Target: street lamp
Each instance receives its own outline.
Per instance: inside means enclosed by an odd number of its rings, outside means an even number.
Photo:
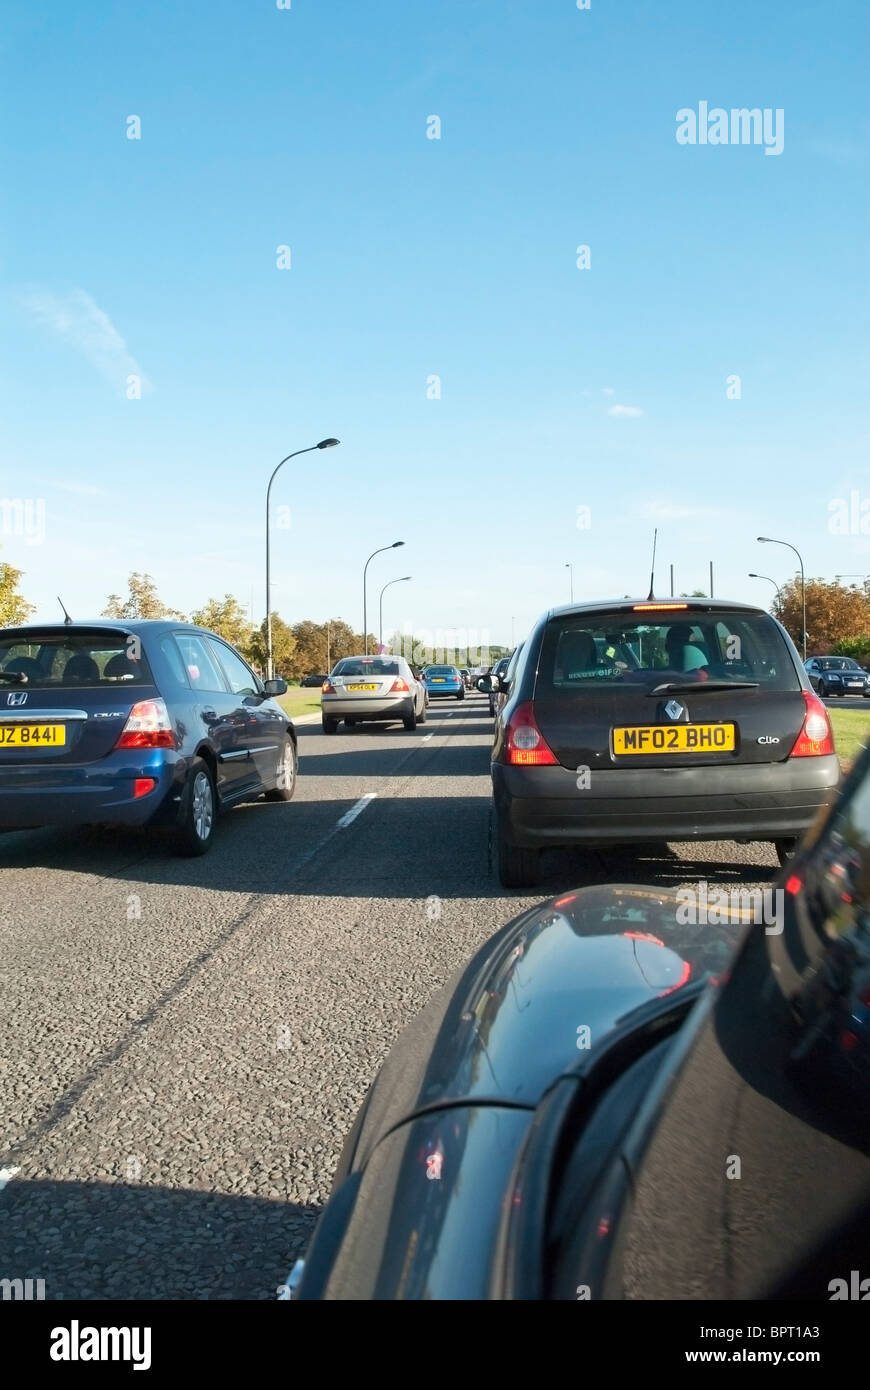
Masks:
[[[776,590],[777,603],[780,599],[780,587],[777,585],[775,580],[768,576],[761,575],[753,572],[749,572],[748,577],[765,580],[773,584]]]
[[[370,562],[377,554],[382,553],[387,550],[400,547],[404,545],[404,541],[397,541],[389,545],[378,549],[369,556],[364,566],[363,585],[364,618],[363,625],[364,647],[364,654],[368,654],[367,611],[367,592],[366,579],[368,566]]]
[[[570,570],[570,601],[573,605],[573,564],[569,562],[564,566]]]
[[[757,541],[761,543],[776,543],[791,549],[797,556],[800,564],[802,599],[802,650],[804,662],[806,660],[806,597],[805,574],[803,561],[799,551],[790,543],[772,538],[758,536]]]
[[[392,585],[401,582],[407,582],[411,580],[413,576],[405,576],[388,582],[381,588],[379,599],[379,647],[383,647],[383,595],[386,589]]]
[[[281,460],[274,470],[269,480],[266,496],[266,573],[265,580],[267,637],[266,666],[267,679],[271,679],[273,674],[272,659],[272,639],[270,585],[270,494],[273,481],[281,467],[290,459],[306,452],[334,447],[340,443],[339,439],[329,438],[323,440],[316,445],[291,453]]]

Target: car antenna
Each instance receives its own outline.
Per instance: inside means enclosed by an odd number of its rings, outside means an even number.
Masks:
[[[72,625],[73,621],[66,609],[60,596],[57,596],[57,600],[61,607],[64,613],[64,625]]]
[[[653,601],[655,597],[654,592],[654,577],[655,559],[657,539],[657,527],[654,530],[654,537],[650,583],[650,590],[647,598],[647,602]]]

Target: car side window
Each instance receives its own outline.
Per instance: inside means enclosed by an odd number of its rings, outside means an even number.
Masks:
[[[233,693],[240,695],[257,695],[261,693],[256,677],[253,673],[237,654],[224,644],[208,640],[208,644],[218,660],[228,680]]]
[[[171,635],[166,635],[160,639],[159,644],[160,650],[175,680],[184,687],[189,687],[190,684],[184,662],[177,644]]]
[[[226,694],[227,686],[218,666],[203,640],[197,634],[182,632],[174,633],[174,639],[179,649],[190,685],[195,691]]]

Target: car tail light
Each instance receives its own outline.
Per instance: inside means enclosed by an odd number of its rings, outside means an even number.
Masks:
[[[157,784],[156,779],[150,778],[140,778],[134,780],[133,788],[134,796],[137,799],[150,793]]]
[[[403,678],[400,677],[395,680],[390,688],[390,693],[399,692],[409,692],[409,687]]]
[[[135,703],[115,746],[117,748],[141,748],[176,747],[176,741],[165,702],[161,699],[152,699]]]
[[[505,747],[505,761],[512,765],[532,766],[543,765],[556,765],[558,760],[547,744],[536,723],[532,702],[526,702],[517,707],[508,723]]]
[[[825,704],[814,694],[804,690],[803,695],[806,706],[806,713],[800,733],[790,756],[795,757],[828,755],[834,753],[833,735]]]
[[[335,694],[336,692],[335,688],[331,681],[327,679],[321,686],[322,693],[331,694]]]

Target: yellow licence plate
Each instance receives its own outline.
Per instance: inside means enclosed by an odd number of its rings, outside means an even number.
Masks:
[[[378,689],[378,685],[373,683],[371,684],[358,684],[348,685],[347,689],[351,691],[374,691]]]
[[[17,746],[60,746],[65,744],[65,726],[61,724],[0,724],[0,747]]]
[[[615,755],[724,752],[734,751],[736,744],[736,732],[734,724],[690,724],[625,727],[613,728],[613,751]]]

